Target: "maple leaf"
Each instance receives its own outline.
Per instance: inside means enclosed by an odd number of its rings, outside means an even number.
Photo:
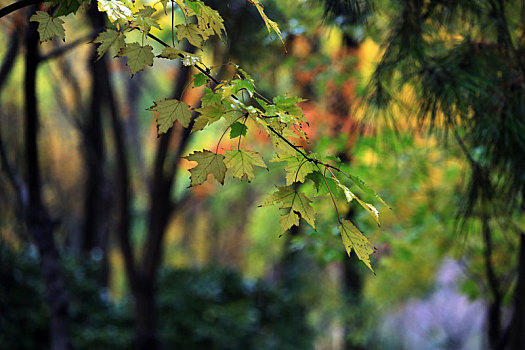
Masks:
[[[126,44],[121,50],[117,56],[124,57],[128,57],[128,60],[126,64],[130,69],[132,75],[144,69],[147,65],[152,66],[153,64],[154,55],[152,51],[153,49],[151,45],[142,46],[135,42],[135,43]]]
[[[245,178],[250,182],[254,175],[254,166],[262,167],[267,169],[266,165],[263,160],[259,153],[243,149],[237,150],[225,150],[225,163],[228,169],[231,169],[233,172],[233,177],[241,180]]]
[[[201,49],[202,45],[203,37],[200,35],[201,31],[196,24],[189,24],[187,25],[181,24],[176,26],[177,30],[176,34],[179,42],[186,38],[190,44]]]
[[[379,213],[379,212],[372,204],[368,203],[367,203],[362,200],[357,196],[346,186],[342,184],[341,183],[337,178],[334,178],[337,184],[337,186],[343,190],[345,196],[348,203],[355,199],[374,219],[376,222],[378,226],[380,226]]]
[[[280,224],[281,232],[283,233],[285,232],[293,226],[299,226],[299,217],[296,213],[291,210],[286,214],[280,216]]]
[[[370,262],[370,256],[374,251],[374,247],[367,237],[363,235],[359,229],[349,220],[343,219],[339,228],[341,235],[343,244],[345,247],[348,256],[350,256],[351,250],[354,250],[359,260],[363,261],[368,268],[373,272]]]
[[[391,207],[378,195],[378,194],[361,179],[358,177],[350,174],[350,176],[349,176],[353,183],[366,193],[374,196],[385,206],[389,208]]]
[[[59,18],[54,18],[50,16],[47,12],[43,11],[35,11],[37,12],[30,17],[30,21],[38,22],[38,30],[41,42],[44,42],[50,40],[55,36],[59,37],[63,40],[65,40],[65,31],[63,27],[64,21]]]
[[[199,87],[207,84],[208,80],[208,78],[205,74],[201,73],[198,73],[193,75],[193,87]]]
[[[241,136],[245,136],[247,132],[247,127],[245,124],[238,122],[236,122],[231,125],[230,126],[230,138],[233,138],[231,139]]]
[[[272,28],[275,32],[276,32],[283,44],[284,44],[283,38],[282,38],[280,30],[278,27],[277,23],[271,20],[264,12],[264,8],[262,4],[259,0],[248,0],[253,4],[254,4],[259,12],[260,16],[261,16],[265,23],[269,33],[271,33]]]
[[[271,205],[276,203],[280,203],[280,209],[291,209],[288,213],[282,216],[289,215],[291,211],[300,214],[303,219],[305,219],[315,230],[315,210],[310,206],[311,200],[302,193],[300,193],[290,187],[277,186],[278,191],[275,192],[268,196],[264,202],[259,207]],[[282,222],[286,223],[295,222],[292,218],[286,218],[284,219],[281,217]]]
[[[186,5],[184,1],[185,0],[175,0],[175,1],[185,17],[187,18],[191,16],[195,15],[195,13],[192,8]]]
[[[225,112],[225,108],[221,104],[217,105],[210,105],[202,107],[195,110],[201,114],[200,116],[196,118],[195,123],[192,130],[195,131],[201,130],[205,127],[219,120],[223,116]]]
[[[213,174],[216,180],[222,184],[224,184],[224,180],[227,168],[224,162],[225,156],[211,152],[207,150],[197,151],[185,157],[184,158],[190,161],[195,161],[199,164],[196,167],[189,169],[191,175],[190,177],[191,181],[190,188],[201,184],[206,181],[209,174]]]
[[[93,43],[97,43],[101,44],[97,48],[97,61],[112,47],[116,49],[117,55],[122,48],[126,45],[124,41],[124,36],[119,34],[116,30],[108,29],[104,32],[101,32],[93,41]]]
[[[194,11],[197,15],[198,26],[201,30],[201,35],[206,39],[211,35],[216,34],[222,39],[221,33],[226,31],[223,22],[223,20],[219,13],[203,3],[202,1],[192,1],[187,4],[191,6]]]
[[[114,22],[120,20],[126,21],[130,21],[134,19],[132,11],[128,5],[124,1],[116,0],[98,0],[98,7],[99,11],[108,13],[107,15],[111,22]]]
[[[285,167],[286,175],[286,186],[290,185],[295,182],[304,182],[308,174],[316,170],[315,165],[305,159],[300,154],[296,153],[297,154],[289,154],[279,158],[275,158],[270,161],[273,162],[282,162],[287,161],[287,166]]]
[[[188,66],[192,66],[196,64],[201,62],[201,60],[199,56],[183,51],[170,47],[165,47],[161,53],[158,57],[160,57],[170,59],[181,59],[183,65]]]
[[[191,119],[191,114],[189,110],[189,106],[185,102],[174,99],[164,99],[162,100],[155,101],[153,106],[149,107],[148,110],[158,112],[157,123],[157,127],[159,135],[168,131],[173,125],[177,119],[185,128],[189,127]]]
[[[149,6],[144,6],[144,8],[140,9],[136,15],[136,19],[134,21],[143,32],[147,35],[150,31],[152,27],[159,29],[161,29],[156,19],[152,18],[152,15],[157,11],[153,7]]]

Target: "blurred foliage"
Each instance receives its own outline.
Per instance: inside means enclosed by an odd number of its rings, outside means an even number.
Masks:
[[[167,349],[308,349],[312,347],[313,332],[300,316],[303,307],[296,294],[278,288],[260,280],[246,280],[234,271],[217,267],[201,270],[163,270],[159,283],[159,320],[161,337]],[[99,274],[100,264],[94,260],[81,261],[70,256],[65,256],[63,269],[69,290],[72,333],[75,349],[132,349],[133,326],[130,300],[126,296],[120,301],[111,301],[107,290],[101,289],[96,279]],[[48,339],[48,309],[43,298],[44,288],[36,256],[33,250],[14,251],[1,244],[0,252],[0,349],[47,349]]]

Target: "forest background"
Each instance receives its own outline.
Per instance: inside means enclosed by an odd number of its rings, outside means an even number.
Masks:
[[[204,89],[192,87],[195,69],[162,59],[131,77],[125,58],[99,57],[96,45],[89,42],[110,23],[94,4],[65,17],[66,43],[57,38],[40,45],[36,23],[28,20],[40,4],[5,16],[0,23],[4,41],[0,71],[0,152],[2,163],[0,178],[0,347],[8,349],[118,348],[311,349],[437,349],[518,348],[512,327],[523,327],[523,302],[513,296],[523,287],[523,255],[519,256],[523,222],[523,137],[505,133],[506,128],[523,131],[523,3],[509,2],[505,8],[466,1],[458,9],[447,3],[407,1],[396,4],[341,1],[264,1],[265,11],[279,26],[284,43],[268,32],[258,11],[249,1],[205,2],[222,15],[228,36],[207,42],[201,56],[218,80],[235,74],[237,63],[253,76],[262,95],[271,97],[284,93],[308,99],[299,103],[309,123],[303,129],[309,136],[302,149],[340,158],[342,168],[367,182],[390,206],[379,206],[381,227],[355,202],[338,201],[339,211],[356,224],[375,245],[371,271],[352,254],[349,259],[340,240],[333,205],[328,192],[315,201],[316,227],[296,226],[280,238],[279,207],[258,207],[283,179],[280,164],[267,162],[269,172],[259,168],[251,183],[226,177],[224,187],[211,181],[188,190],[191,163],[179,158],[196,149],[213,149],[227,124],[190,134],[178,124],[165,135],[157,137],[154,113],[146,110],[154,100],[171,95],[195,106]],[[425,26],[442,45],[423,49],[437,60],[427,63],[413,48],[431,41],[418,42],[414,14]],[[245,141],[268,159],[272,159],[269,139],[249,124]],[[490,111],[495,127],[483,119],[476,137],[465,121],[455,124],[453,120],[475,120],[477,109]],[[476,54],[480,61],[458,62],[440,52],[457,48],[469,41],[465,56]],[[502,80],[501,94],[485,93],[492,77]],[[239,141],[227,132],[220,148],[232,148]],[[498,107],[473,105],[470,99],[475,94],[479,101],[497,101]],[[171,17],[159,11],[159,26],[171,28]],[[153,27],[151,33],[170,43],[170,30],[158,31]],[[505,145],[490,136],[492,127],[505,136]],[[437,21],[450,10],[446,32]],[[301,189],[314,196],[313,183],[307,182]],[[489,153],[488,141],[499,146],[500,153]],[[501,125],[499,113],[514,122]],[[504,19],[509,37],[499,29]],[[484,20],[496,24],[479,29]],[[183,41],[184,51],[196,50]],[[38,219],[28,219],[37,207]],[[409,69],[420,68],[419,76]]]

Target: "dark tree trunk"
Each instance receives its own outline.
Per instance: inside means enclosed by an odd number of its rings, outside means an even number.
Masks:
[[[514,294],[514,310],[510,332],[510,350],[521,350],[525,349],[525,233],[521,233],[520,236],[519,263],[518,261],[518,279]]]
[[[97,53],[95,45],[91,45],[90,63],[91,87],[91,99],[89,111],[86,116],[86,122],[83,131],[86,173],[84,220],[82,239],[82,251],[88,254],[95,248],[100,249],[104,256],[108,232],[108,223],[107,206],[108,200],[106,192],[106,179],[104,171],[105,161],[105,154],[103,124],[103,102],[105,102],[104,70],[106,69],[106,62],[105,57],[97,61]],[[96,6],[91,6],[88,15],[94,29],[103,27],[105,20],[104,15],[97,10]]]
[[[492,249],[493,245],[492,240],[492,233],[487,215],[483,214],[481,219],[482,223],[482,231],[484,246],[484,259],[486,276],[490,293],[490,298],[487,315],[488,338],[490,349],[497,350],[501,348],[502,339],[501,318],[501,305],[502,299],[498,280],[493,267],[492,260]]]
[[[26,182],[28,190],[28,204],[25,209],[25,215],[28,229],[36,244],[39,252],[42,272],[46,287],[46,297],[50,310],[50,323],[51,349],[56,350],[71,349],[68,312],[68,300],[65,285],[61,274],[59,253],[53,235],[56,224],[50,217],[42,201],[42,190],[37,141],[39,119],[38,118],[36,88],[36,75],[39,62],[39,36],[37,31],[38,23],[30,22],[25,38],[26,52],[24,89],[25,97],[25,129],[24,136],[25,148]],[[33,8],[33,12],[37,9]]]

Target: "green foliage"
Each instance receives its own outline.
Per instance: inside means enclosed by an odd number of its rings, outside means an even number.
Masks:
[[[0,246],[0,306],[3,310],[0,314],[0,349],[48,349],[49,339],[49,310],[44,296],[45,288],[40,269],[38,259],[34,252],[28,251],[14,252],[4,246]],[[65,255],[63,269],[66,284],[68,287],[72,340],[75,349],[131,349],[133,325],[130,309],[127,305],[109,302],[107,291],[100,289],[97,277],[100,273],[100,265],[94,261],[81,262]]]
[[[233,173],[233,177],[242,180],[247,179],[249,183],[254,176],[254,166],[262,167],[267,169],[266,165],[263,160],[260,154],[256,152],[243,149],[236,150],[227,150],[225,153],[225,164]]]
[[[196,349],[200,348],[215,349],[312,349],[313,332],[299,315],[303,307],[296,295],[259,281],[244,280],[235,272],[218,269],[202,270],[164,270],[159,278],[158,296],[160,335],[167,349]],[[81,262],[71,257],[66,256],[63,269],[69,292],[72,338],[74,349],[132,349],[133,337],[132,305],[127,298],[119,302],[112,301],[105,290],[100,288],[97,278],[101,271],[98,263],[91,260]],[[26,251],[14,252],[0,245],[0,330],[0,349],[48,349],[49,339],[49,312],[43,297],[44,287],[36,256]]]
[[[247,126],[246,125],[239,122],[234,122],[230,127],[230,138],[234,138],[242,136],[246,136],[247,128]]]
[[[350,174],[343,172],[320,155],[307,153],[291,141],[298,138],[307,139],[302,127],[307,121],[299,104],[305,100],[299,97],[278,94],[270,100],[258,92],[255,81],[244,69],[233,63],[235,71],[229,80],[217,81],[198,53],[213,35],[221,39],[226,32],[222,15],[201,0],[177,0],[170,5],[176,6],[182,15],[183,22],[175,23],[176,16],[171,16],[171,31],[173,42],[176,35],[178,43],[185,40],[197,50],[193,54],[168,45],[151,33],[152,29],[162,30],[160,18],[163,12],[167,16],[168,1],[162,1],[140,8],[140,4],[125,0],[112,1],[98,0],[98,9],[106,14],[114,26],[99,34],[93,42],[98,44],[98,59],[111,49],[120,57],[125,57],[132,76],[146,67],[153,65],[155,57],[181,61],[183,65],[196,67],[201,72],[194,75],[193,86],[198,87],[210,83],[210,87],[205,88],[200,107],[192,108],[183,101],[171,99],[158,99],[148,110],[155,112],[159,136],[168,131],[176,121],[193,132],[199,131],[222,119],[226,120],[227,126],[217,143],[215,153],[207,150],[191,152],[185,159],[198,162],[190,171],[191,187],[203,184],[211,173],[219,183],[223,184],[227,170],[231,171],[234,178],[251,181],[255,177],[254,167],[268,168],[260,153],[240,147],[242,136],[247,136],[247,124],[252,125],[268,135],[274,148],[275,154],[274,162],[285,162],[286,187],[278,187],[279,200],[275,200],[286,212],[280,219],[282,233],[299,223],[299,219],[303,218],[314,228],[315,211],[311,200],[305,193],[299,192],[296,184],[305,182],[310,174],[317,172],[312,178],[318,190],[321,185],[326,187],[325,194],[331,197],[341,225],[347,225],[342,222],[337,209],[335,196],[357,201],[379,223],[379,212],[370,204],[363,201],[346,187],[334,172],[346,176],[348,180],[355,181]],[[64,38],[61,20],[41,11],[34,16],[41,28],[41,40],[47,40],[56,35]],[[275,32],[283,42],[279,26],[267,16],[260,0],[253,0],[252,3],[264,22],[269,32]],[[239,138],[237,148],[228,150],[222,155],[219,151],[220,142],[229,129],[231,138]],[[161,52],[154,53],[154,46],[144,43],[150,39],[163,45]],[[140,32],[141,41],[130,42],[128,38],[131,31]],[[368,257],[359,252],[359,256],[369,266]],[[68,1],[72,9],[77,5]],[[347,243],[343,235],[343,243],[348,247]],[[164,11],[156,10],[160,5]]]
[[[111,29],[107,29],[106,31],[100,33],[92,42],[100,44],[97,48],[97,60],[101,58],[110,48],[114,49],[116,53],[119,53],[125,46],[124,36],[120,33],[116,31]]]
[[[133,75],[142,70],[147,66],[152,66],[153,64],[154,55],[152,51],[153,47],[149,45],[142,46],[137,43],[128,44],[119,51],[118,56],[124,57],[128,57],[128,60],[126,64],[130,69],[132,75]]]
[[[175,121],[179,121],[184,127],[188,128],[191,120],[191,114],[189,110],[189,106],[184,102],[174,99],[165,99],[161,100],[155,101],[153,106],[147,109],[158,113],[157,122],[158,134],[166,133],[173,125]]]
[[[222,155],[211,152],[207,150],[195,152],[185,157],[188,161],[194,161],[198,163],[198,165],[190,170],[191,176],[191,187],[196,186],[201,184],[207,180],[209,174],[213,174],[216,180],[222,184],[223,184],[227,168],[224,161],[225,157]]]
[[[463,1],[419,3],[407,0],[388,7],[388,36],[382,40],[386,48],[374,74],[369,99],[372,103],[382,108],[402,102],[395,93],[404,88],[410,88],[416,98],[410,115],[420,124],[453,137],[462,146],[465,157],[469,160],[472,170],[461,212],[463,217],[476,216],[475,212],[498,198],[502,199],[502,205],[490,205],[493,216],[509,215],[523,204],[525,188],[525,163],[521,154],[516,151],[525,147],[525,122],[523,118],[525,89],[523,83],[525,75],[523,28],[525,24],[523,13],[524,5],[517,1],[500,2],[484,1]]]
[[[350,257],[351,250],[353,249],[360,260],[364,262],[367,267],[373,271],[370,262],[369,256],[374,252],[374,248],[372,244],[355,226],[351,221],[347,220],[342,220],[342,223],[339,229],[341,233],[342,239],[348,254]]]
[[[50,40],[55,36],[57,36],[63,40],[65,40],[65,31],[63,27],[64,22],[62,19],[58,18],[51,17],[47,12],[41,11],[36,11],[36,13],[30,17],[30,21],[38,22],[38,30],[40,37],[40,41],[43,42]]]

